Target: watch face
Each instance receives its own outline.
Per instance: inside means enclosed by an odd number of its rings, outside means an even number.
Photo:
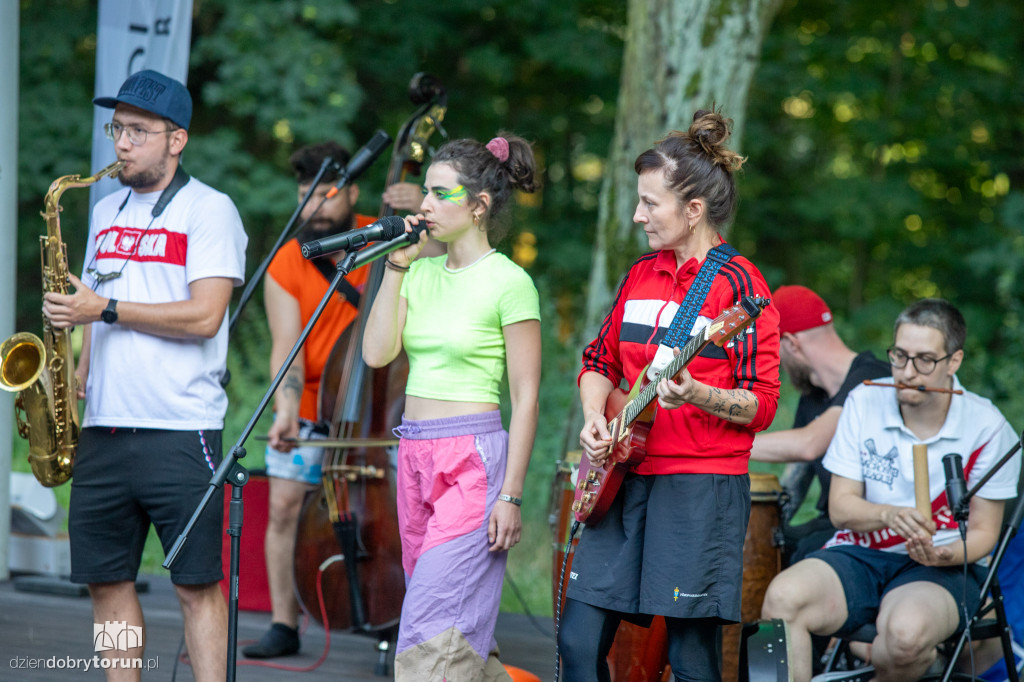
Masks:
[[[108,306],[108,307],[101,312],[101,320],[106,323],[111,324],[116,322],[118,318],[118,314],[115,308],[116,302],[112,302]]]

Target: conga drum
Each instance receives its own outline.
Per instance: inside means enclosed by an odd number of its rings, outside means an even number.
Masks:
[[[667,633],[663,617],[655,617],[649,629],[626,622],[620,624],[608,657],[612,682],[667,682],[672,679],[668,663]],[[558,462],[552,485],[549,509],[549,523],[553,536],[553,604],[555,614],[563,606],[574,554],[579,534],[573,540],[564,574],[562,569],[569,529],[573,516],[571,508],[581,451],[566,452],[564,460]],[[562,593],[562,605],[558,598],[560,585]]]
[[[781,570],[781,514],[782,488],[775,474],[751,472],[751,511],[744,542],[741,617],[743,624],[759,621],[765,593],[770,582]],[[723,627],[722,682],[737,682],[739,674],[739,651],[742,635],[742,625],[737,624]]]

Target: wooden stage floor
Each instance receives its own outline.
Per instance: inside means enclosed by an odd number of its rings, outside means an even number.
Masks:
[[[55,667],[72,659],[93,659],[93,619],[89,597],[46,594],[15,589],[14,581],[5,581],[0,584],[0,680],[18,682],[73,680],[103,680],[103,672],[27,666],[46,666],[49,659]],[[179,664],[174,677],[175,658],[182,635],[182,616],[169,579],[158,576],[142,576],[149,589],[140,595],[146,620],[145,627],[146,643],[143,663],[150,662],[150,670],[143,673],[143,680],[171,681],[192,681],[190,666]],[[377,660],[376,639],[331,631],[329,652],[323,662],[316,670],[301,672],[256,666],[240,656],[237,677],[239,681],[302,680],[311,681],[378,682],[389,679],[373,674]],[[537,618],[540,629],[526,616],[519,614],[500,614],[496,634],[504,663],[532,672],[543,680],[552,679],[554,668],[554,639],[551,618]],[[325,632],[317,623],[311,623],[302,637],[303,649],[299,655],[274,661],[281,664],[299,668],[313,665],[325,650]],[[239,645],[258,638],[269,624],[269,614],[241,611],[239,615]]]

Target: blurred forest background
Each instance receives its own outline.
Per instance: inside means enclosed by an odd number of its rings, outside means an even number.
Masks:
[[[1024,279],[1024,87],[1024,5],[1017,0],[920,0],[835,3],[830,0],[782,0],[769,26],[746,102],[743,131],[741,152],[750,158],[739,178],[740,206],[728,239],[761,268],[772,287],[795,282],[815,288],[832,306],[839,331],[851,347],[884,355],[895,315],[906,303],[923,296],[947,297],[964,311],[970,327],[962,383],[995,401],[1016,428],[1024,427]],[[596,228],[616,119],[628,17],[622,0],[446,0],[195,0],[189,87],[197,106],[183,163],[189,172],[235,199],[249,235],[248,272],[263,259],[295,206],[295,188],[286,159],[297,146],[333,137],[355,150],[380,127],[393,135],[414,109],[406,93],[412,74],[427,70],[446,84],[449,106],[444,126],[451,137],[490,138],[501,128],[533,139],[543,171],[541,193],[521,199],[512,233],[500,247],[527,269],[541,291],[544,337],[541,422],[523,506],[527,537],[510,555],[509,571],[531,612],[551,613],[549,500],[556,463],[575,440],[573,405],[580,350],[596,312],[586,310]],[[39,236],[45,228],[39,214],[48,184],[59,175],[89,172],[97,8],[88,0],[21,0],[21,41],[17,330],[40,331]],[[245,310],[229,351],[231,405],[223,441],[233,444],[267,386],[269,337],[259,295]],[[86,232],[88,192],[65,193],[62,225],[73,273],[80,270]],[[377,214],[387,166],[386,155],[361,178],[360,213]],[[638,229],[624,241],[600,245],[625,263],[647,247]],[[796,395],[788,385],[773,429],[789,426]],[[246,466],[260,467],[262,445],[250,439]],[[14,439],[14,469],[26,470],[24,442]],[[147,551],[147,568],[157,571],[162,556],[157,545]],[[524,604],[506,589],[502,607],[520,611]],[[647,2],[685,12],[688,2]],[[627,152],[629,160],[653,142],[653,137]]]

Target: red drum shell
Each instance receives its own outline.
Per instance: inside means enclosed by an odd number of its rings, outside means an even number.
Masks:
[[[751,472],[751,511],[744,542],[741,619],[744,624],[759,621],[766,590],[770,582],[781,571],[781,549],[775,539],[781,522],[781,500],[782,488],[775,474]],[[739,650],[741,642],[741,624],[723,627],[723,663],[722,668],[723,682],[736,682],[739,675]]]

